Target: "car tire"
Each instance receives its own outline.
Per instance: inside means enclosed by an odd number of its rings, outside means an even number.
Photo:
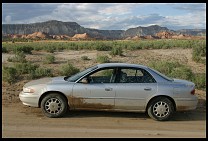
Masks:
[[[56,118],[61,117],[67,112],[68,108],[67,99],[66,101],[65,97],[60,94],[56,93],[52,93],[47,95],[42,99],[41,103],[41,107],[42,111],[43,112],[45,116],[52,118]]]
[[[174,112],[174,110],[173,103],[167,98],[163,97],[159,97],[154,99],[150,102],[150,103],[148,107],[148,115],[153,119],[159,121],[164,121],[169,120],[172,116]]]

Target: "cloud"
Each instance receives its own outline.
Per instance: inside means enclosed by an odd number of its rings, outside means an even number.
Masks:
[[[99,10],[99,14],[110,15],[125,15],[131,13],[134,7],[138,5],[132,4],[110,4],[112,5],[107,5],[109,6],[102,8],[104,9]]]
[[[205,28],[206,22],[205,14],[203,11],[200,15],[200,16],[197,14],[188,13],[188,14],[176,16],[169,16],[165,17],[165,19],[163,23],[163,24],[168,25],[170,25],[175,28],[180,29],[181,27],[186,28],[201,28],[205,29],[206,27]]]
[[[31,23],[42,22],[50,20],[57,20],[67,22],[76,22],[82,26],[88,28],[94,28],[108,30],[125,30],[131,27],[148,26],[154,24],[158,24],[156,25],[171,27],[171,29],[176,28],[185,27],[189,28],[193,27],[200,28],[205,28],[206,22],[206,13],[205,15],[206,8],[206,4],[155,4],[121,3],[45,3],[39,4],[3,4],[2,18],[2,22],[5,23],[11,22],[14,23]],[[172,12],[167,11],[172,9]],[[169,15],[166,14],[169,13]]]
[[[172,5],[174,9],[175,8],[181,10],[189,11],[190,12],[194,12],[205,11],[206,9],[206,5],[201,3],[202,4],[198,3],[193,3],[191,4],[174,4]]]
[[[11,22],[11,15],[10,17],[9,15],[5,17],[5,22],[8,24],[12,23]]]

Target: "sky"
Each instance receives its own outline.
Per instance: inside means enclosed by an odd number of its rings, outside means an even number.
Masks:
[[[103,30],[124,30],[141,26],[146,27],[152,25],[158,25],[172,30],[187,29],[206,29],[206,3],[146,3],[2,3],[2,24],[26,24],[40,22],[44,22],[50,20],[56,20],[66,22],[75,22],[82,26],[86,28],[91,28]]]

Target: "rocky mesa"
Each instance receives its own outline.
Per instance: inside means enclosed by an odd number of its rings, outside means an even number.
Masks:
[[[171,38],[171,37],[178,38],[183,38],[189,36],[197,36],[206,35],[206,29],[184,29],[176,31],[172,30],[170,30],[166,27],[162,27],[157,25],[152,25],[147,27],[143,27],[139,26],[134,28],[132,28],[125,30],[102,30],[87,28],[81,26],[75,22],[65,22],[53,20],[44,22],[39,23],[23,24],[2,24],[2,37],[23,38],[32,38],[30,39],[39,38],[44,39],[48,38],[55,39],[78,39],[76,38],[85,39],[91,38],[96,39],[141,39],[146,38],[144,39]]]

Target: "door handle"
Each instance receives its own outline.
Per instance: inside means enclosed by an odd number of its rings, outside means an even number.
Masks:
[[[146,87],[148,88],[144,88],[144,90],[149,91],[152,89],[150,88]]]
[[[114,89],[110,88],[105,88],[105,91],[112,91]]]

